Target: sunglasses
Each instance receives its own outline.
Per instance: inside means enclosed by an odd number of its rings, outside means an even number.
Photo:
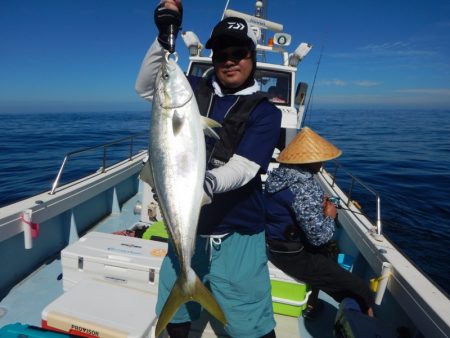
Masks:
[[[244,59],[250,58],[250,53],[249,49],[245,48],[237,48],[239,49],[234,49],[230,51],[218,51],[213,53],[213,60],[216,62],[222,63],[227,61],[229,60],[234,62],[238,62]]]

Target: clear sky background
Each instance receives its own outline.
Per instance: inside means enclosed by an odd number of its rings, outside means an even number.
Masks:
[[[284,24],[284,31],[293,35],[292,50],[301,42],[311,43],[314,47],[300,65],[297,79],[312,84],[322,47],[323,51],[312,102],[316,108],[343,108],[372,109],[425,108],[450,109],[450,0],[382,0],[312,1],[276,0],[268,3],[268,19]],[[135,93],[134,84],[143,56],[156,34],[152,13],[158,1],[138,0],[0,0],[0,112],[32,112],[139,111],[148,109],[148,104]],[[215,1],[184,0],[183,30],[193,30],[205,44],[213,26],[221,17],[226,1]],[[231,0],[229,8],[254,14],[254,1]],[[180,36],[177,41],[181,67],[187,66],[187,51]]]

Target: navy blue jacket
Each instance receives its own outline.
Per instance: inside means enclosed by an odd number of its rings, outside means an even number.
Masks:
[[[265,218],[261,179],[258,173],[253,179],[241,188],[227,192],[214,195],[212,203],[203,207],[201,211],[197,233],[205,235],[238,232],[244,234],[255,234],[264,230]],[[256,163],[260,166],[262,172],[266,171],[272,157],[274,149],[279,139],[281,128],[281,111],[273,104],[267,101],[262,101],[251,113],[244,133],[235,151],[236,154]],[[226,113],[237,100],[238,95],[226,95],[222,97],[215,95],[213,106],[209,117],[222,124]]]

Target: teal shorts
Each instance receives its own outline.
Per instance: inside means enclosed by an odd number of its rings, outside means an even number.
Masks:
[[[224,330],[232,337],[258,338],[268,333],[275,328],[271,295],[271,288],[267,260],[264,232],[252,235],[243,235],[236,233],[230,234],[222,239],[220,244],[214,243],[209,245],[209,239],[197,237],[195,254],[192,260],[192,266],[203,283],[208,286],[224,313],[228,322]],[[172,245],[169,245],[169,251],[163,262],[160,273],[158,296],[156,312],[159,315],[176,279],[179,267]],[[192,321],[200,318],[201,306],[195,302],[188,302],[180,307],[171,322],[178,323]]]

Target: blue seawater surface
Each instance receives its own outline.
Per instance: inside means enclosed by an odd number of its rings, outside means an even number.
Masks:
[[[317,110],[306,116],[305,123],[341,149],[344,153],[338,160],[345,168],[360,179],[381,196],[381,209],[382,231],[401,250],[407,255],[414,264],[431,277],[445,292],[450,293],[450,114],[450,110]],[[363,210],[372,220],[376,219],[376,206],[374,196],[366,193],[355,184],[352,196],[363,206]],[[339,175],[336,175],[340,186]]]
[[[134,153],[140,149],[147,149],[148,142],[149,112],[145,113],[48,113],[16,114],[0,114],[2,122],[2,128],[0,136],[0,207],[45,191],[50,190],[64,159],[65,154],[71,152],[111,142],[137,134],[144,133],[134,144]],[[71,156],[65,167],[61,180],[60,185],[96,172],[103,164],[103,148],[97,148],[79,155]],[[123,159],[129,154],[129,142],[108,146],[106,167]]]
[[[306,124],[344,151],[339,161],[344,167],[380,194],[383,232],[421,269],[446,292],[450,293],[450,174],[450,111],[392,110],[316,110],[306,116]],[[130,113],[70,113],[0,114],[2,125],[0,136],[0,207],[50,189],[66,153],[106,143],[136,134],[148,133],[149,112]],[[82,156],[70,159],[62,177],[64,183],[96,171],[102,164],[103,149],[95,149]],[[356,185],[351,194],[363,207],[363,211],[373,220],[375,216],[375,198]],[[128,142],[108,148],[107,165],[126,157],[129,152]],[[148,134],[137,139],[134,144],[135,151],[147,148]],[[351,183],[337,171],[338,184],[345,190]]]

